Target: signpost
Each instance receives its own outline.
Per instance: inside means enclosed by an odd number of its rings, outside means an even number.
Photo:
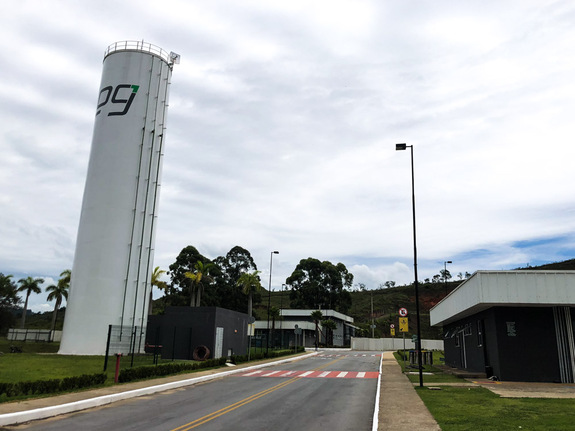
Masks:
[[[408,320],[407,316],[408,312],[407,309],[403,307],[399,309],[399,315],[403,317],[399,317],[399,329],[401,333],[402,331],[403,337],[403,352],[404,370],[405,368],[405,357],[406,353],[405,342],[405,333],[409,331],[408,324]]]
[[[298,336],[302,334],[302,330],[297,324],[293,326],[296,328],[294,329],[295,339],[295,350],[297,353],[298,341]]]

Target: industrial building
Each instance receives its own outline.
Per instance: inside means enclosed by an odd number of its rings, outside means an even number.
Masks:
[[[554,382],[573,383],[575,368],[575,344],[574,335],[575,313],[575,271],[516,270],[512,271],[477,271],[430,310],[430,319],[433,326],[443,325],[446,365],[468,371],[485,372],[488,377],[510,381]]]
[[[316,344],[316,325],[311,317],[311,313],[318,310],[308,309],[299,310],[295,309],[282,309],[280,314],[281,318],[275,321],[259,320],[255,322],[255,331],[256,341],[263,339],[265,340],[269,331],[271,345],[275,346],[292,347],[295,345],[307,347],[314,347]],[[333,347],[349,347],[351,344],[351,339],[355,334],[357,327],[353,325],[354,319],[351,317],[334,310],[326,310],[321,310],[324,319],[330,319],[335,322],[336,328],[333,332]],[[323,345],[327,344],[327,334],[320,322],[319,327],[319,344]]]

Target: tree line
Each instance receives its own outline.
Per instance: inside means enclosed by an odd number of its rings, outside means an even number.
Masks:
[[[164,296],[155,302],[159,312],[166,306],[217,306],[253,315],[253,304],[261,304],[263,287],[259,276],[260,272],[249,251],[242,247],[236,245],[224,256],[219,256],[212,260],[204,256],[193,246],[189,245],[182,250],[167,272],[170,282],[158,287],[164,292]],[[290,308],[330,308],[343,313],[347,312],[351,306],[351,296],[349,292],[353,282],[353,276],[342,263],[335,264],[309,257],[301,260],[286,281],[290,289]]]
[[[31,294],[41,294],[42,290],[40,286],[45,280],[42,278],[36,278],[30,277],[22,278],[16,283],[13,279],[13,275],[5,275],[0,272],[0,332],[4,333],[9,328],[15,325],[15,317],[13,311],[19,307],[22,301],[18,293],[24,293],[24,304],[21,317],[20,327],[25,329],[28,303]],[[48,293],[47,301],[55,301],[50,330],[54,330],[58,312],[62,304],[63,300],[68,298],[68,291],[70,284],[71,274],[71,270],[67,269],[60,274],[60,278],[57,283],[46,287],[45,292]]]
[[[262,285],[257,266],[249,251],[242,247],[235,246],[225,255],[210,259],[203,255],[192,245],[183,248],[167,271],[156,267],[151,273],[151,285],[163,292],[163,296],[156,301],[152,301],[152,290],[149,299],[149,312],[160,313],[168,306],[216,306],[253,315],[253,306],[262,303],[262,293],[265,289]],[[342,263],[333,263],[310,257],[300,261],[286,281],[289,288],[290,308],[309,309],[327,308],[346,313],[351,308],[351,296],[350,292],[353,282],[353,276]],[[26,312],[31,293],[41,294],[44,279],[29,277],[14,281],[13,276],[0,273],[0,330],[4,332],[7,328],[15,326],[14,311],[23,305],[20,327],[24,328],[26,323]],[[56,301],[52,317],[51,329],[54,329],[57,316],[63,301],[67,300],[72,270],[67,269],[61,273],[57,283],[46,288],[47,301]],[[280,311],[270,307],[270,318],[278,318]],[[169,281],[160,280],[165,273],[169,277]],[[23,293],[23,300],[18,294]]]

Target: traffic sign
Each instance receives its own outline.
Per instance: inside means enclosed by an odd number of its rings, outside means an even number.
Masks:
[[[393,328],[390,329],[391,335],[391,336],[395,336],[395,329]]]
[[[408,318],[406,317],[400,317],[399,320],[399,328],[400,332],[409,332],[408,325]]]
[[[390,324],[390,328],[393,328],[391,329],[395,328],[395,325],[394,324]]]
[[[399,315],[403,317],[406,317],[408,314],[408,312],[406,308],[400,308],[399,311]]]

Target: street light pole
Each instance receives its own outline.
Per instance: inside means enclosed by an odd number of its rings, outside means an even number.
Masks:
[[[418,275],[417,268],[417,251],[416,228],[415,194],[414,179],[414,168],[413,145],[408,145],[404,143],[396,144],[396,151],[405,150],[409,147],[411,151],[411,165],[412,187],[412,204],[413,226],[413,237],[414,259],[414,275],[415,279],[414,284],[416,308],[417,334],[417,341],[416,346],[418,358],[419,380],[419,386],[423,387],[422,359],[421,338],[421,325],[420,318],[419,295]]]
[[[268,354],[270,343],[270,316],[271,294],[271,290],[272,270],[273,254],[279,254],[279,251],[272,251],[270,254],[270,272],[269,277],[268,294],[268,298],[267,321],[267,332],[268,332],[267,336],[266,357]]]
[[[283,283],[281,287],[280,306],[280,324],[281,344],[282,350],[284,346],[283,341],[284,340],[283,333],[283,327],[282,323],[283,319],[283,300],[284,288],[287,286]]]
[[[443,273],[444,279],[444,283],[445,291],[446,295],[448,293],[447,290],[447,264],[451,264],[454,262],[450,261],[444,261],[444,275]]]

